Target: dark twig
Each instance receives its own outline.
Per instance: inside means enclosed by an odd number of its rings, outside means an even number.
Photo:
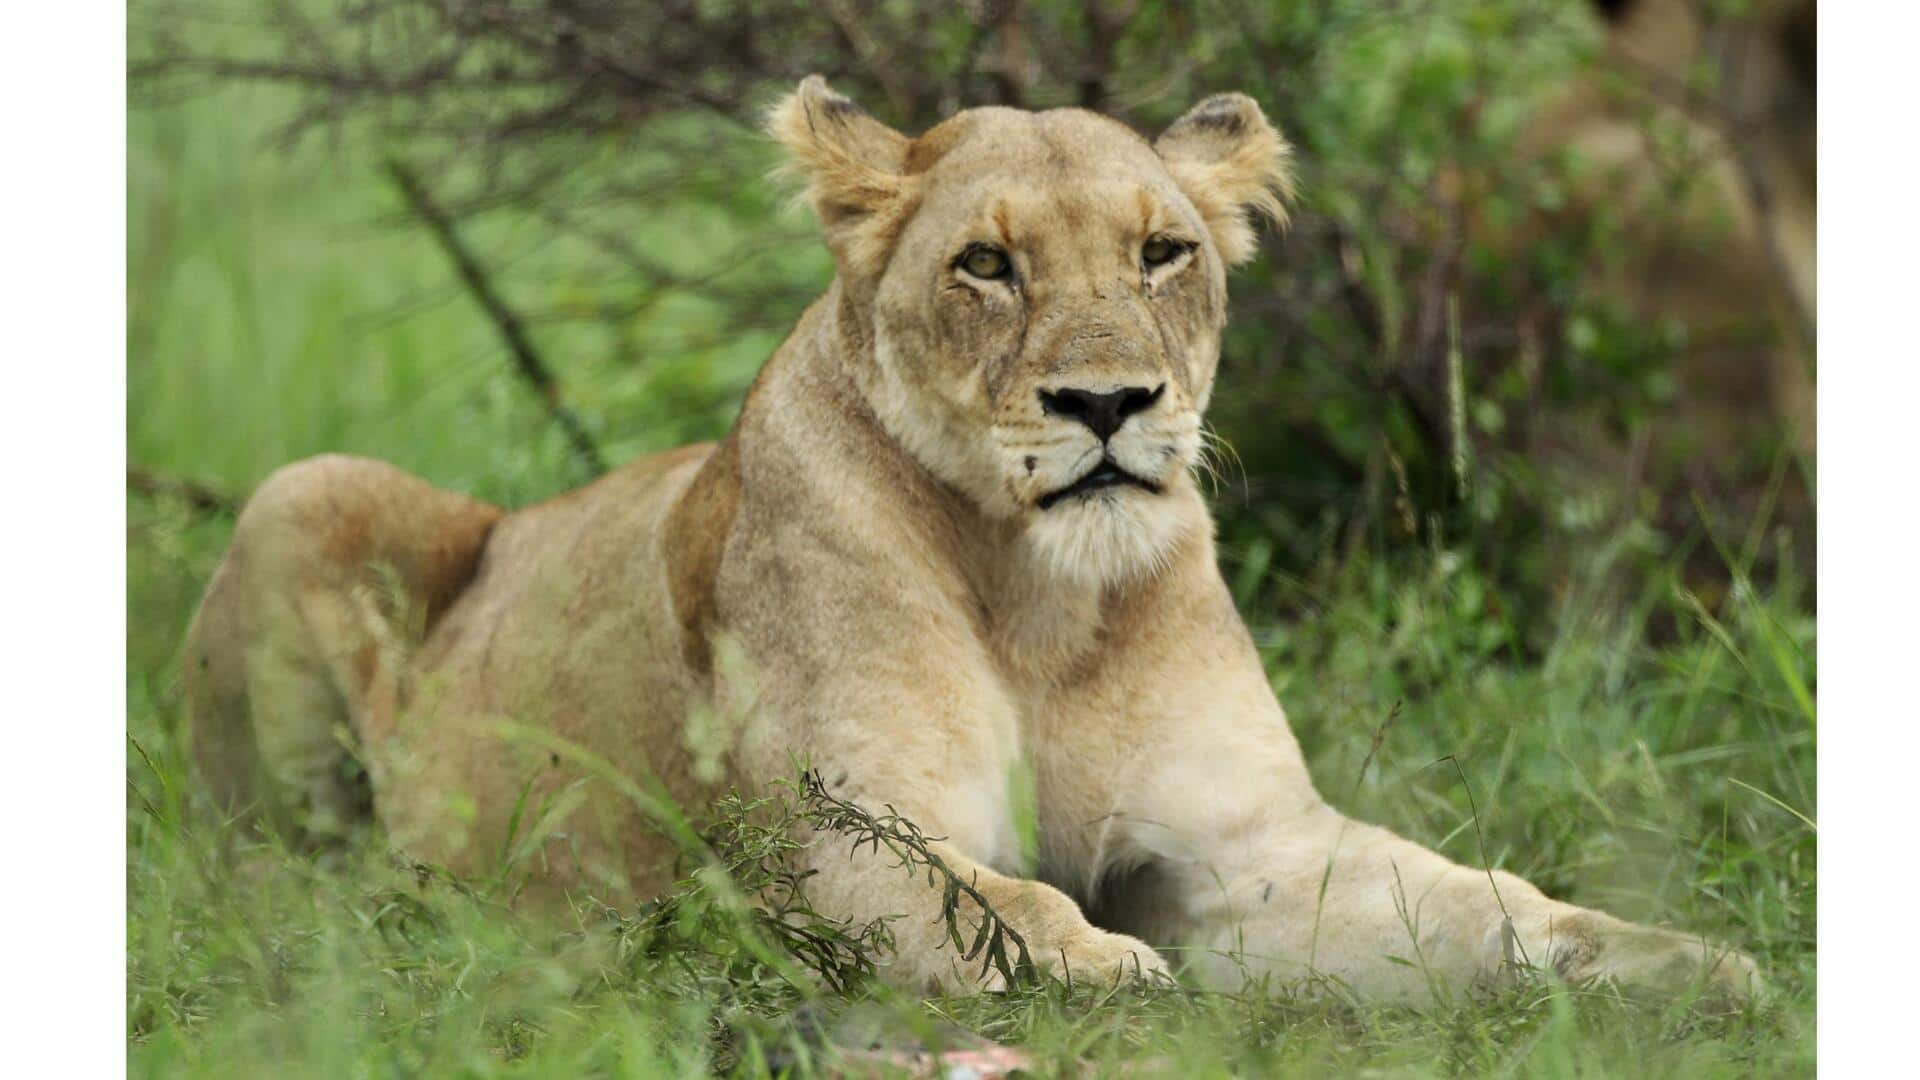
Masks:
[[[463,241],[452,218],[438,205],[417,175],[400,162],[389,159],[385,169],[409,205],[432,232],[471,295],[492,322],[509,350],[517,372],[536,392],[552,420],[562,429],[577,459],[593,477],[604,473],[607,467],[603,455],[576,414],[563,402],[559,385],[551,369],[533,345],[522,319],[502,298],[486,271]]]
[[[1353,794],[1357,795],[1366,772],[1383,746],[1389,730],[1395,723],[1401,714],[1403,701],[1396,700],[1386,717],[1373,733],[1370,745],[1357,771],[1353,787]]]
[[[128,465],[127,470],[127,490],[149,497],[170,499],[181,503],[199,514],[230,517],[237,514],[240,500],[199,482],[169,475],[142,466]]]

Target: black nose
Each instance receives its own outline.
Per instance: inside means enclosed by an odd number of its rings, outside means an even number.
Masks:
[[[1104,442],[1122,426],[1128,417],[1150,408],[1161,397],[1165,383],[1155,388],[1129,387],[1109,392],[1096,392],[1071,388],[1040,392],[1039,396],[1043,409],[1047,414],[1073,418],[1084,424]]]

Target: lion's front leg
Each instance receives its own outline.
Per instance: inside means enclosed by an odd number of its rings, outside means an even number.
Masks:
[[[1552,971],[1571,981],[1603,980],[1630,985],[1679,989],[1699,976],[1741,994],[1755,985],[1752,961],[1684,934],[1640,926],[1551,899],[1515,875],[1462,866],[1384,829],[1349,820],[1321,800],[1245,628],[1211,565],[1196,565],[1185,579],[1168,584],[1139,620],[1147,631],[1120,649],[1062,716],[1058,737],[1074,742],[1055,773],[1082,803],[1103,809],[1057,822],[1095,881],[1132,868],[1098,903],[1105,923],[1177,951],[1195,977],[1212,986],[1237,987],[1247,978],[1269,975],[1284,982],[1334,979],[1369,1000],[1423,1000],[1493,982],[1521,968]],[[1068,769],[1073,762],[1104,758],[1122,763],[1111,780]]]
[[[1233,700],[1221,699],[1221,711],[1165,727],[1161,751],[1141,756],[1148,766],[1136,800],[1123,811],[1125,846],[1147,861],[1141,896],[1115,907],[1129,917],[1116,924],[1158,945],[1178,945],[1191,973],[1208,986],[1228,988],[1262,975],[1289,982],[1330,979],[1369,1001],[1427,1001],[1486,986],[1531,970],[1578,983],[1601,981],[1632,987],[1679,991],[1700,980],[1741,997],[1757,989],[1755,965],[1742,955],[1679,932],[1630,924],[1609,915],[1551,899],[1516,875],[1460,865],[1390,831],[1345,818],[1317,796],[1276,705],[1267,713],[1232,715]]]
[[[1162,977],[1168,966],[1156,951],[1139,939],[1093,927],[1072,899],[1050,885],[1001,873],[946,839],[930,843],[927,850],[940,861],[938,870],[917,859],[909,866],[885,848],[856,844],[848,835],[820,835],[808,853],[808,899],[818,910],[859,925],[885,918],[895,943],[892,954],[883,960],[882,975],[889,983],[914,992],[958,993],[1006,989],[1006,975],[1016,974],[1024,961],[1034,974],[1110,985],[1122,979]],[[997,961],[983,936],[985,913],[982,899],[1005,928]],[[953,910],[946,910],[945,894],[949,881],[962,883]]]
[[[939,603],[905,585],[885,589],[850,580],[845,591],[861,602],[824,604],[799,598],[764,608],[780,617],[747,642],[758,674],[740,685],[753,696],[750,721],[735,764],[751,786],[764,790],[792,776],[796,761],[818,774],[828,800],[871,818],[898,817],[927,840],[923,850],[903,852],[904,844],[872,843],[872,827],[847,814],[841,822],[824,821],[804,853],[807,899],[819,913],[860,926],[885,919],[896,944],[881,970],[886,980],[907,990],[961,992],[1000,988],[1005,974],[971,952],[987,908],[1018,935],[1035,970],[1081,981],[1163,974],[1165,962],[1141,940],[1094,927],[1071,897],[1050,885],[1012,873],[1020,858],[1010,783],[1021,746],[1016,711],[964,630]],[[786,618],[790,611],[808,611],[806,621]],[[948,904],[952,882],[966,885]],[[1009,968],[1019,951],[1007,941]]]
[[[1627,923],[1604,913],[1553,900],[1517,876],[1462,866],[1384,829],[1348,820],[1327,807],[1255,828],[1240,851],[1214,850],[1212,856],[1178,867],[1166,917],[1190,939],[1194,973],[1211,985],[1236,985],[1249,976],[1268,974],[1284,980],[1328,978],[1374,1001],[1425,1001],[1546,972],[1573,983],[1602,982],[1628,988],[1680,990],[1699,983],[1743,998],[1758,989],[1757,970],[1750,959],[1690,935]]]
[[[1051,885],[1004,872],[1015,851],[1006,769],[997,767],[985,735],[991,724],[941,724],[937,704],[923,701],[907,714],[933,715],[933,722],[910,736],[875,729],[869,738],[859,721],[839,721],[833,736],[816,743],[812,761],[822,787],[809,798],[817,828],[804,854],[808,899],[818,911],[857,926],[884,919],[895,944],[882,969],[887,981],[911,991],[956,992],[1003,989],[1020,970],[1083,982],[1158,977],[1168,969],[1156,951],[1139,939],[1095,927],[1071,898]]]

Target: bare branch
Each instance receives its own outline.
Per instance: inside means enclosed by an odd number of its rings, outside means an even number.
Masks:
[[[492,322],[507,347],[517,372],[533,388],[553,421],[562,429],[576,457],[591,475],[598,476],[607,469],[603,455],[575,413],[563,402],[557,378],[533,344],[522,319],[503,299],[485,270],[463,241],[453,220],[437,205],[421,180],[398,160],[388,160],[385,169],[416,214],[430,228],[474,300]]]
[[[128,465],[127,470],[127,490],[147,497],[170,499],[183,504],[196,513],[213,516],[234,517],[238,512],[241,502],[232,496],[197,481],[174,476],[144,466]]]

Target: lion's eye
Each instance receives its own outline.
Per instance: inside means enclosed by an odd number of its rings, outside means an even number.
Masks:
[[[987,280],[995,280],[1007,276],[1011,268],[1011,263],[1005,252],[995,248],[984,246],[976,246],[963,254],[960,261],[963,269],[974,277]]]
[[[1177,257],[1184,249],[1178,242],[1163,236],[1156,236],[1148,239],[1142,246],[1141,257],[1143,264],[1148,268],[1154,268],[1167,264]]]

